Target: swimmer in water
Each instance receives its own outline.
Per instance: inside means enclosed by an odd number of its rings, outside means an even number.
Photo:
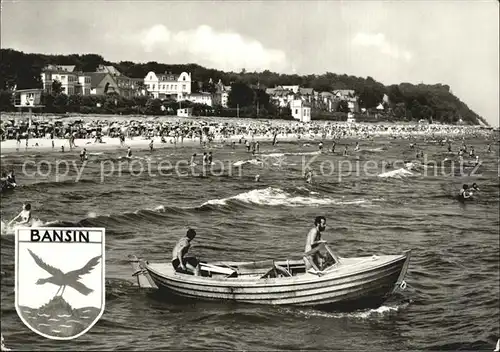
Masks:
[[[355,151],[359,151],[360,146],[359,148],[359,142],[356,142],[355,148],[354,149]]]
[[[80,152],[80,156],[81,162],[84,162],[87,158],[87,153],[86,148],[82,148],[84,149]]]
[[[474,184],[473,182],[472,187],[472,191],[478,192],[480,190],[475,182]]]
[[[203,155],[202,164],[203,162],[203,167],[205,167],[207,165],[208,161],[208,156],[206,152],[204,152]]]
[[[126,157],[129,158],[133,157],[132,156],[132,154],[131,147],[128,147],[127,153]]]
[[[32,219],[31,214],[31,207],[30,203],[24,203],[23,206],[23,210],[13,219],[9,222],[9,226],[16,220],[20,217],[21,217],[21,222],[18,223],[18,225],[29,225]]]
[[[153,151],[153,142],[154,142],[152,138],[149,144],[150,151]]]
[[[469,155],[470,157],[474,157],[475,156],[475,152],[474,147],[471,147],[470,152],[469,150]]]
[[[346,144],[344,150],[343,155],[346,156],[348,155],[347,150],[348,152],[348,147]]]
[[[318,145],[319,151],[321,152],[323,148],[323,143],[320,141]]]
[[[305,177],[306,181],[308,184],[312,184],[312,181],[313,173],[311,169],[308,169],[306,172]]]
[[[458,195],[459,201],[463,202],[464,201],[471,198],[471,194],[469,192],[468,188],[469,188],[467,184],[464,184]]]
[[[16,187],[17,185],[15,178],[15,175],[13,170],[12,170],[7,174],[6,178],[6,182],[11,185],[11,186]]]
[[[193,153],[191,157],[190,166],[196,166],[195,159],[197,155],[196,153]]]
[[[334,140],[331,148],[331,152],[334,153],[335,153],[336,142]]]
[[[254,182],[259,182],[260,180],[260,175],[256,175],[254,180],[256,181]]]

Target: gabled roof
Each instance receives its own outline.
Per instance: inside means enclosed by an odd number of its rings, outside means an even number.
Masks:
[[[121,74],[122,73],[113,66],[99,65],[96,70],[96,72],[103,73],[108,73],[112,75],[120,76]]]
[[[157,74],[155,73],[159,81],[166,82],[177,82],[180,75],[173,74],[169,73],[161,74]]]
[[[300,94],[309,95],[313,95],[313,88],[299,88],[299,92]]]
[[[70,72],[74,72],[76,66],[74,65],[60,65],[59,67],[64,71]]]
[[[334,93],[336,95],[346,96],[350,95],[354,95],[355,93],[355,91],[350,89],[341,89],[339,90],[334,90],[333,94]]]
[[[84,74],[91,77],[91,89],[93,89],[97,87],[104,79],[107,75],[108,76],[115,82],[116,85],[116,82],[113,77],[113,76],[106,72],[90,72]]]
[[[323,97],[332,97],[334,94],[330,92],[324,91],[325,92],[321,92],[320,95]]]
[[[54,73],[76,73],[75,70],[76,65],[60,65],[49,64],[41,71],[44,72],[50,71]]]

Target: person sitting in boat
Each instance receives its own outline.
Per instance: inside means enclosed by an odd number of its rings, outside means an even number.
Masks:
[[[307,236],[305,248],[305,253],[309,252],[317,246],[321,241],[321,232],[326,229],[326,218],[323,216],[317,216],[314,221],[314,226],[309,232]],[[305,262],[306,272],[313,266],[308,262],[311,261],[319,268],[322,267],[323,255],[318,251],[309,257],[309,261],[307,259]]]
[[[23,204],[23,210],[13,219],[9,222],[9,226],[11,224],[20,217],[21,217],[22,221],[17,224],[20,225],[29,225],[31,221],[31,207],[30,203],[27,203]]]
[[[190,273],[199,276],[200,274],[200,270],[199,261],[194,257],[186,257],[190,247],[190,242],[194,239],[196,235],[196,231],[193,229],[188,229],[186,236],[180,239],[175,246],[172,252],[172,264],[175,270],[179,272]]]

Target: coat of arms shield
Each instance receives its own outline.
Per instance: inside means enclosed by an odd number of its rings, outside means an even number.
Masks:
[[[105,230],[101,228],[21,228],[16,230],[15,267],[15,305],[17,313],[25,325],[38,334],[50,339],[67,340],[76,338],[87,332],[102,316],[105,306]]]

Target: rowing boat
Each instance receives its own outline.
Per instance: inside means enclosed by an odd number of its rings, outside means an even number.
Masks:
[[[409,265],[411,250],[406,251],[399,255],[390,255],[344,258],[335,254],[324,240],[316,248],[305,254],[303,260],[286,260],[276,261],[270,260],[250,262],[224,262],[200,263],[201,275],[197,276],[175,271],[171,263],[152,263],[129,256],[139,287],[155,288],[169,296],[206,300],[222,300],[249,303],[275,305],[307,306],[323,309],[347,309],[376,308],[382,305],[395,291],[407,287],[404,279]],[[313,259],[317,252],[323,256],[319,263]],[[306,261],[311,267],[306,271]]]

